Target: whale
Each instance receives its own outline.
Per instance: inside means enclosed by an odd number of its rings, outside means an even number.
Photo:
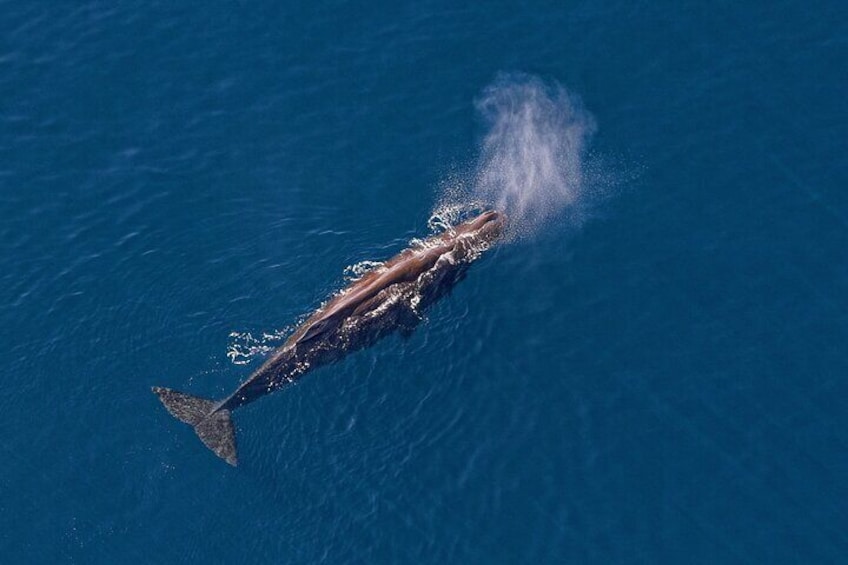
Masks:
[[[290,385],[314,369],[336,362],[352,352],[362,349],[395,332],[408,336],[423,318],[426,309],[450,291],[466,274],[468,267],[504,237],[506,216],[497,210],[486,210],[463,222],[446,226],[442,232],[422,240],[415,240],[413,245],[369,271],[327,300],[313,313],[229,396],[217,401],[199,397],[168,388],[153,386],[152,391],[172,416],[191,426],[204,445],[230,465],[237,466],[238,458],[232,412],[271,393]]]

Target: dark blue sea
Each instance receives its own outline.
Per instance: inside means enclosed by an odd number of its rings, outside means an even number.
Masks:
[[[452,2],[0,2],[0,424],[0,561],[7,563],[847,563],[848,544],[848,4],[791,0],[770,2],[614,1],[456,3]],[[392,336],[235,413],[240,466],[228,467],[164,410],[149,388],[162,385],[212,399],[227,396],[299,320],[346,284],[345,269],[362,261],[386,259],[429,232],[428,221],[448,193],[478,185],[487,158],[509,149],[511,189],[531,199],[531,231],[483,256],[408,338]],[[521,128],[498,132],[499,120],[537,93],[542,110]],[[560,184],[575,197],[549,200]]]

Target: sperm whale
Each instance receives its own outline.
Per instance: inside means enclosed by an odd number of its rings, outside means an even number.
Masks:
[[[151,387],[170,414],[193,427],[200,440],[219,457],[235,467],[238,462],[235,434],[231,416],[232,411],[265,396],[294,382],[313,369],[339,360],[347,354],[371,345],[392,332],[410,333],[421,319],[421,313],[446,293],[464,277],[469,266],[503,236],[506,219],[502,212],[489,210],[412,246],[363,276],[323,304],[229,396],[219,401],[205,399],[164,387]]]

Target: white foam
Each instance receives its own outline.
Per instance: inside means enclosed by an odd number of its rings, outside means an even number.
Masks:
[[[270,332],[264,332],[258,337],[255,336],[248,332],[231,332],[229,336],[231,340],[227,350],[227,356],[233,364],[240,365],[245,365],[250,363],[256,358],[265,354],[275,349],[284,342],[291,329],[287,328],[286,329]]]

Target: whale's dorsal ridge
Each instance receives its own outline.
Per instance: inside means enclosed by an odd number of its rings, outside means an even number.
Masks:
[[[302,337],[296,343],[302,344],[319,337],[331,330],[336,326],[336,315],[332,315],[322,319],[312,324]]]

